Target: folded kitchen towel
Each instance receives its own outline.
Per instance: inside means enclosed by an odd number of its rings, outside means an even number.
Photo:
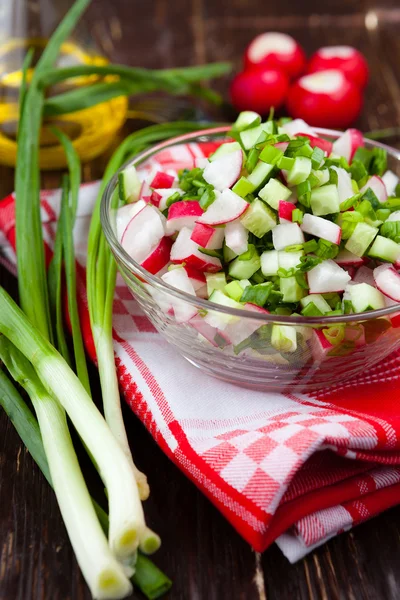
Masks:
[[[168,456],[209,498],[247,541],[258,551],[263,551],[275,540],[290,561],[294,562],[328,539],[400,502],[400,414],[398,399],[400,388],[400,351],[350,382],[309,394],[286,394],[249,391],[209,377],[184,360],[157,332],[141,311],[122,279],[118,279],[114,307],[115,355],[121,389],[126,401]],[[79,292],[84,331],[88,331],[84,281],[87,232],[98,183],[82,185],[74,235],[79,271]],[[189,144],[164,151],[144,166],[144,176],[161,169],[173,172],[183,167],[192,167],[196,158],[207,156],[214,148],[209,144]],[[0,203],[0,260],[15,272],[15,222],[14,199],[12,194]],[[43,191],[41,201],[44,238],[50,252],[53,244],[60,201],[60,191]],[[87,350],[93,356],[93,347],[87,334]]]

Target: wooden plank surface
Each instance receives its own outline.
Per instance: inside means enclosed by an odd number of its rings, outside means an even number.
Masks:
[[[128,410],[124,410],[128,431],[138,466],[148,474],[153,493],[146,503],[147,519],[163,538],[164,544],[157,556],[157,562],[175,581],[170,600],[304,600],[395,600],[400,598],[400,509],[396,508],[329,542],[299,563],[291,566],[274,546],[261,556],[255,554],[208,501],[167,459],[144,428]],[[371,78],[359,127],[365,130],[400,124],[400,40],[399,36],[400,10],[398,0],[386,0],[375,3],[371,0],[281,1],[275,4],[256,0],[176,0],[172,3],[165,0],[94,0],[87,17],[88,30],[111,60],[149,67],[197,64],[214,60],[232,60],[238,69],[244,46],[258,33],[273,29],[288,32],[299,40],[309,53],[325,44],[354,44],[365,53],[371,68]],[[52,493],[5,417],[0,414],[0,600],[87,600],[90,596],[76,563]],[[1,196],[12,190],[12,173],[3,167],[0,171]],[[15,280],[0,268],[0,283],[16,295]],[[101,170],[101,161],[85,169],[86,178],[95,177]],[[52,186],[57,182],[53,176],[44,176],[44,185]],[[218,83],[219,90],[226,90],[227,79]],[[393,145],[399,145],[400,139],[392,139]],[[97,377],[92,369],[92,383]]]

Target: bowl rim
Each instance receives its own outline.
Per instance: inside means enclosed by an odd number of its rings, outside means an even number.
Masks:
[[[191,141],[205,136],[225,134],[230,130],[231,125],[226,125],[193,131],[186,134],[170,138],[139,153],[125,162],[109,181],[102,195],[100,209],[100,218],[103,231],[107,241],[116,259],[117,265],[119,261],[127,271],[138,276],[148,284],[163,292],[203,309],[258,321],[262,324],[271,322],[289,325],[324,325],[328,326],[340,323],[360,322],[390,315],[399,311],[400,303],[381,309],[346,315],[337,315],[321,317],[289,316],[255,312],[244,309],[229,308],[181,291],[166,283],[155,275],[150,273],[130,257],[116,238],[109,217],[109,205],[118,180],[118,174],[130,164],[137,165],[164,149],[174,145]],[[400,161],[400,151],[380,142],[364,138],[364,140],[373,146],[382,148],[391,156]],[[335,130],[315,127],[314,129],[318,134],[330,137],[338,137],[344,132]]]

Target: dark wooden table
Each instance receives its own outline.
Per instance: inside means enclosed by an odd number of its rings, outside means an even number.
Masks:
[[[145,505],[148,522],[161,534],[164,544],[156,560],[175,582],[169,597],[174,600],[295,600],[299,599],[344,600],[395,600],[400,598],[400,509],[396,508],[331,541],[297,564],[291,566],[274,545],[261,556],[256,555],[198,490],[169,462],[144,428],[131,413],[125,410],[126,423],[139,467],[148,474],[153,494]],[[88,25],[101,48],[112,60],[149,67],[167,67],[232,59],[238,67],[242,50],[255,34],[268,30],[285,31],[297,38],[309,53],[325,44],[353,44],[365,52],[371,68],[371,81],[366,94],[364,112],[357,126],[367,130],[400,124],[400,6],[398,0],[318,0],[282,0],[276,3],[253,0],[173,0],[94,0],[88,14]],[[82,600],[90,597],[75,560],[52,492],[3,414],[0,420],[0,600]],[[11,172],[1,169],[0,177],[2,195],[12,189]],[[11,292],[16,293],[15,281],[2,270],[0,280]],[[84,170],[87,176],[95,176],[98,164]],[[219,88],[225,90],[227,82],[220,81]],[[400,138],[389,140],[395,145],[400,143]]]

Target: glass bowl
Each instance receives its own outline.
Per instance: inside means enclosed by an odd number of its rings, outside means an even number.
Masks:
[[[117,174],[109,183],[102,199],[101,212],[102,227],[121,273],[132,294],[157,330],[188,361],[209,375],[249,388],[281,392],[300,391],[304,392],[336,384],[367,370],[400,346],[400,304],[360,314],[320,317],[284,316],[227,308],[203,299],[178,291],[144,269],[129,256],[118,242],[115,231],[115,211],[112,207],[112,199],[117,183]],[[171,139],[139,154],[128,163],[140,168],[159,152],[175,145],[219,141],[225,137],[228,127],[219,127],[189,134]],[[366,147],[380,146],[388,151],[388,168],[399,172],[400,164],[400,152],[376,142],[365,140]],[[319,135],[334,140],[341,133],[330,130],[317,129]]]

